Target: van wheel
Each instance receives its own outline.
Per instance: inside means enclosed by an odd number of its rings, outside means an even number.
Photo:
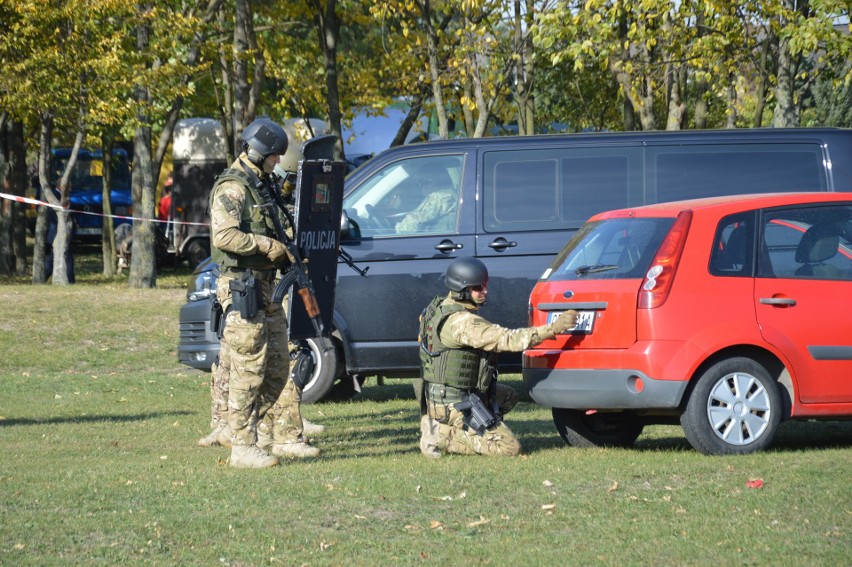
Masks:
[[[690,444],[699,452],[709,455],[745,454],[764,449],[772,442],[781,421],[781,399],[777,384],[766,369],[754,360],[742,357],[734,357],[715,364],[700,376],[681,416],[681,425]]]
[[[189,243],[183,255],[186,259],[190,268],[194,269],[203,261],[210,256],[210,251],[209,244],[197,239]]]
[[[588,415],[582,410],[559,408],[552,408],[553,419],[557,430],[562,438],[567,444],[577,447],[631,447],[643,430],[643,425],[634,412],[599,412]]]
[[[322,341],[326,344],[330,341],[332,348],[324,352],[316,338],[308,338],[305,342],[313,363],[311,374],[303,388],[301,401],[305,404],[312,404],[322,399],[330,390],[343,369],[342,346],[337,338],[333,338]],[[297,366],[292,366],[292,370]]]

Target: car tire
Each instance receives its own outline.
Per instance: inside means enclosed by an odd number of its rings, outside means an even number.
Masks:
[[[580,410],[560,408],[552,408],[553,420],[559,434],[567,444],[577,447],[631,447],[643,430],[643,425],[636,414],[628,411],[622,412],[599,412],[588,415],[585,410]]]
[[[310,338],[306,341],[310,350],[314,365],[312,374],[303,388],[301,402],[305,404],[311,404],[323,399],[330,390],[343,370],[342,345],[338,338],[332,337],[330,341],[332,348],[324,352],[316,338]]]
[[[189,243],[183,255],[187,260],[189,266],[194,269],[206,259],[210,256],[210,252],[209,243],[206,243],[202,240],[196,239]]]
[[[681,425],[690,444],[701,453],[711,455],[747,454],[764,449],[772,442],[781,421],[782,402],[778,386],[766,369],[756,361],[746,357],[734,357],[716,363],[704,372],[698,379],[681,416]]]

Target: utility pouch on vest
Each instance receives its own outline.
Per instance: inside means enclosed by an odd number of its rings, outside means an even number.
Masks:
[[[469,429],[473,430],[480,436],[484,435],[485,431],[499,423],[499,419],[486,407],[478,396],[474,394],[470,394],[461,402],[454,404],[454,407],[463,414],[463,419],[464,423]]]
[[[251,271],[247,270],[241,276],[239,280],[232,280],[229,284],[233,302],[233,308],[238,309],[243,319],[250,319],[256,316],[260,310],[264,308],[264,302],[260,283]]]
[[[211,306],[210,319],[211,331],[215,333],[220,340],[224,332],[225,314],[220,302],[214,297]]]

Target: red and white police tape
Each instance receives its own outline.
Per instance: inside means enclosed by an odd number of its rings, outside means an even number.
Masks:
[[[95,212],[74,210],[62,207],[51,203],[30,198],[13,195],[4,193],[0,193],[0,198],[27,204],[42,206],[46,206],[58,210],[64,210],[78,214],[84,214],[96,216],[123,219],[134,221],[147,221],[161,223],[169,223],[181,225],[209,226],[209,223],[187,222],[183,221],[165,220],[117,215],[107,215]]]

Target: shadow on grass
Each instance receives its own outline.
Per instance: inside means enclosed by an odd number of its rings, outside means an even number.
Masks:
[[[16,426],[21,425],[27,426],[34,425],[66,424],[81,423],[112,422],[120,423],[125,422],[150,420],[170,416],[194,415],[196,412],[186,411],[175,411],[171,412],[157,412],[145,414],[123,415],[108,415],[74,416],[43,418],[16,418],[0,420],[0,427]]]

